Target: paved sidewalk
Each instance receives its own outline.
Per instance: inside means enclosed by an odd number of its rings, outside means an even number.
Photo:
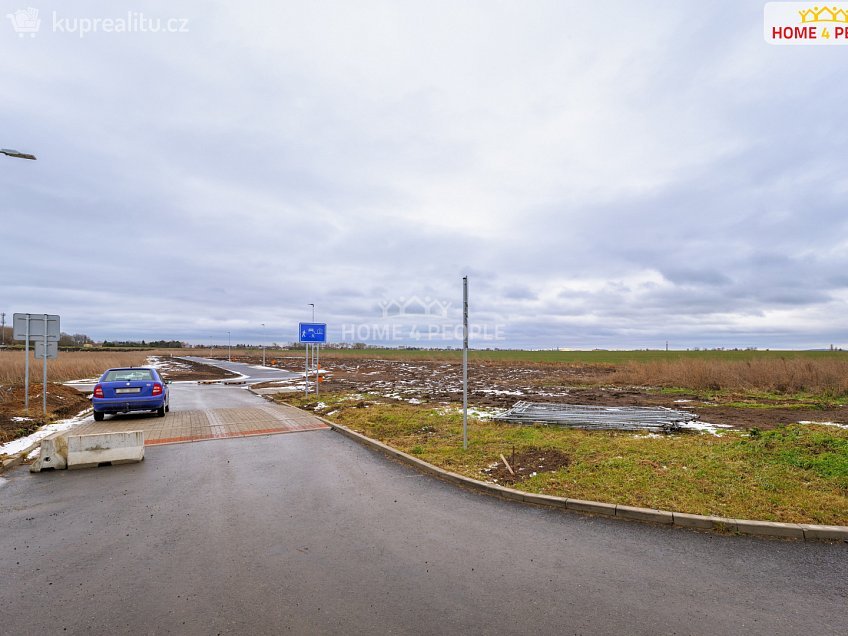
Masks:
[[[311,414],[283,405],[264,404],[253,407],[243,407],[169,412],[164,419],[147,414],[141,415],[109,416],[102,422],[91,421],[74,428],[72,433],[81,435],[101,433],[143,430],[145,437],[145,445],[158,445],[217,439],[328,429],[329,427]]]

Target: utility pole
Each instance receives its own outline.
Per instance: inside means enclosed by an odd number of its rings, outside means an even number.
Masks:
[[[5,317],[6,313],[3,311],[0,315],[0,341],[1,339],[0,345],[5,346]]]
[[[227,331],[228,337],[228,362],[231,362],[231,335],[230,331]]]
[[[261,323],[263,329],[262,342],[262,366],[264,367],[266,363],[265,350],[265,323]]]
[[[467,415],[468,381],[468,277],[464,275],[463,280],[463,448],[467,449],[468,445],[467,434]]]

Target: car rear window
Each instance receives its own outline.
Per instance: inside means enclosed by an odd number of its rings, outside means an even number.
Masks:
[[[119,369],[117,370],[111,370],[106,373],[103,379],[104,382],[127,381],[139,381],[152,380],[154,379],[152,371],[148,369]]]

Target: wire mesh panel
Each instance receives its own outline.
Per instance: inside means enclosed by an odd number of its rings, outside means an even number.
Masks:
[[[699,417],[695,414],[663,407],[625,407],[570,405],[519,401],[511,409],[493,419],[504,421],[522,423],[546,423],[588,429],[669,431],[678,429],[682,423],[693,421]]]

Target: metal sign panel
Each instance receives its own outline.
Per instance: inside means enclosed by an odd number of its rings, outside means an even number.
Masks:
[[[52,341],[48,341],[47,346],[47,359],[58,359],[58,342]],[[37,359],[44,359],[44,345],[43,340],[35,340],[34,357]]]
[[[60,335],[60,316],[56,315],[47,315],[47,320],[45,326],[45,314],[35,314],[15,313],[13,317],[13,339],[18,340],[25,340],[27,333],[27,316],[29,316],[29,334],[30,340],[34,340],[39,337],[43,340],[46,328],[48,341],[53,341],[58,342]]]
[[[326,323],[299,323],[299,342],[304,343],[326,343]]]

